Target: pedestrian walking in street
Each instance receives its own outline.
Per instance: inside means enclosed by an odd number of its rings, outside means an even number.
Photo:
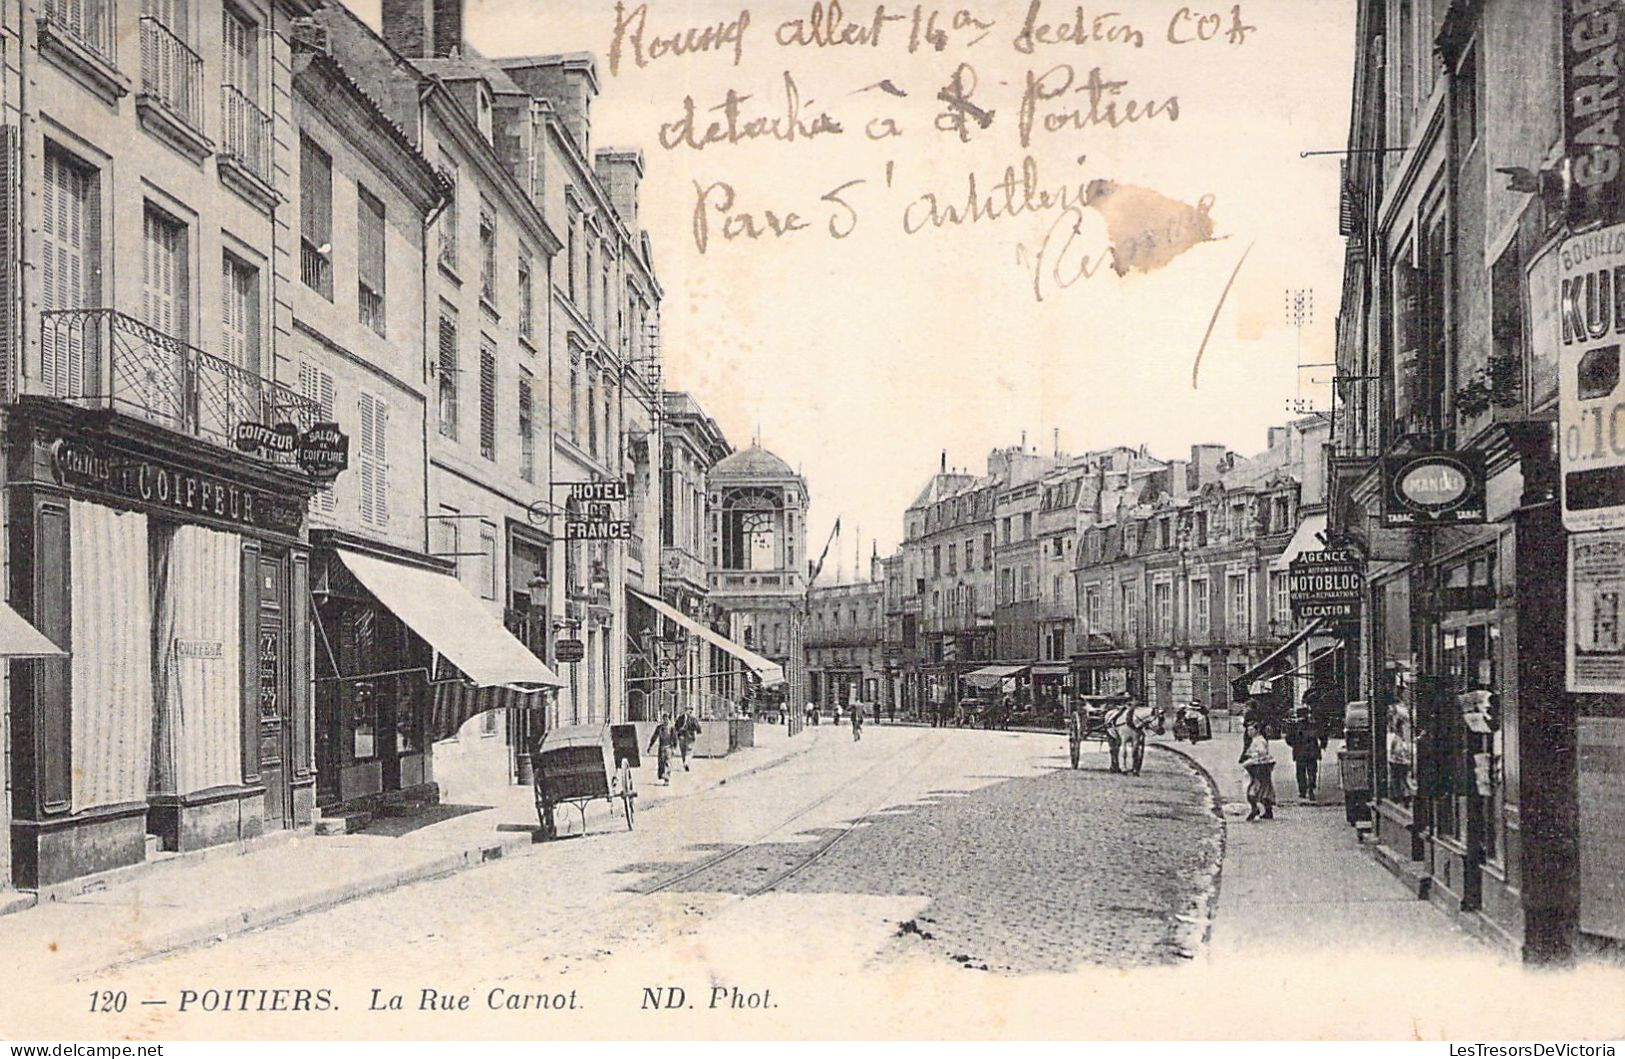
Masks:
[[[690,706],[676,722],[675,731],[684,771],[690,771],[689,761],[693,746],[702,729]]]
[[[818,725],[818,712],[814,703],[809,701],[806,706],[806,716],[808,723],[814,726]]]
[[[851,703],[849,707],[853,737],[855,742],[861,740],[863,721],[863,711],[858,703]]]
[[[670,785],[672,749],[677,745],[676,731],[668,713],[662,712],[659,717],[659,722],[653,732],[647,750],[657,750],[657,777],[664,785]]]
[[[1269,742],[1262,728],[1257,724],[1249,722],[1244,731],[1244,749],[1239,760],[1249,777],[1246,795],[1250,809],[1247,820],[1272,819],[1275,796],[1273,781],[1274,759],[1269,747]]]
[[[1315,801],[1318,779],[1318,768],[1325,742],[1318,725],[1314,722],[1310,708],[1305,706],[1299,708],[1287,726],[1285,738],[1292,751],[1300,800]]]

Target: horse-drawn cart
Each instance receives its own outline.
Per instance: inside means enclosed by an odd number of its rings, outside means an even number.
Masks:
[[[583,835],[586,831],[585,814],[587,804],[600,798],[609,802],[613,811],[618,798],[629,830],[633,827],[635,792],[632,770],[639,764],[635,728],[629,726],[585,725],[556,728],[543,734],[532,757],[533,785],[542,837],[548,839],[559,837],[554,811],[559,804],[572,804],[580,815]]]
[[[1126,695],[1108,695],[1104,696],[1076,696],[1069,702],[1067,713],[1067,725],[1071,764],[1074,769],[1079,767],[1082,743],[1086,740],[1096,740],[1104,744],[1108,743],[1108,716],[1113,708],[1131,704],[1134,700]]]

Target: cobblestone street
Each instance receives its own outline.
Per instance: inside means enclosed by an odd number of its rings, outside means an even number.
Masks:
[[[1016,973],[1069,971],[1080,965],[1138,966],[1181,962],[1199,942],[1220,844],[1205,785],[1193,770],[1173,756],[1152,753],[1140,779],[1109,775],[1102,755],[1089,755],[1078,772],[1066,767],[1063,740],[1056,736],[899,728],[870,729],[856,745],[842,729],[809,731],[812,751],[723,787],[679,795],[639,816],[637,831],[619,829],[600,803],[589,817],[589,837],[544,845],[474,870],[368,897],[245,935],[152,959],[97,976],[98,989],[118,984],[140,997],[172,997],[200,982],[241,982],[248,967],[263,984],[350,983],[408,991],[435,981],[487,988],[521,980],[580,980],[582,973],[625,980],[627,961],[654,961],[677,948],[726,944],[761,913],[803,919],[846,967],[925,959],[943,968]],[[147,1032],[187,1034],[188,1021],[169,1004],[133,1013]],[[773,979],[788,987],[797,972],[777,966]],[[351,988],[340,1003],[359,1005],[360,990]]]

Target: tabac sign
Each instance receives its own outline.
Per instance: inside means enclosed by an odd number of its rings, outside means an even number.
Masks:
[[[1389,528],[1400,528],[1483,523],[1486,518],[1484,462],[1482,452],[1439,452],[1386,457],[1383,461],[1383,487],[1382,526]]]

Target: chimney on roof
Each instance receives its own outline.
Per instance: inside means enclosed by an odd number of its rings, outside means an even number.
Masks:
[[[461,54],[464,46],[464,0],[382,0],[380,16],[383,39],[395,50],[408,58],[443,58]]]
[[[502,69],[520,88],[534,98],[545,100],[553,106],[582,155],[588,155],[590,138],[590,107],[599,91],[595,62],[592,56],[584,53],[565,54],[502,61]]]
[[[946,454],[946,449],[941,450],[940,467],[941,473],[947,473]]]

